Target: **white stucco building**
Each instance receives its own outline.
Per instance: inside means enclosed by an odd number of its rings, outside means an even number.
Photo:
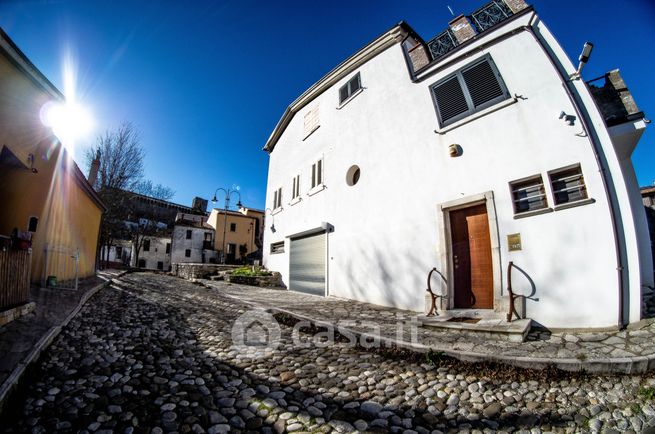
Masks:
[[[175,224],[172,235],[172,250],[171,263],[217,263],[218,253],[214,246],[214,242],[215,232],[214,228],[207,223],[208,216],[182,213],[178,213],[176,217]]]
[[[139,257],[138,262],[135,261],[136,255],[134,243],[132,243],[132,250],[131,254],[132,260],[131,266],[145,269],[165,271],[169,271],[171,266],[171,238],[164,236],[160,237],[150,236],[146,236],[143,240],[139,253]]]
[[[621,326],[641,320],[642,291],[654,281],[646,221],[630,156],[646,126],[628,91],[617,86],[618,72],[609,75],[594,89],[577,76],[575,66],[532,8],[519,0],[498,0],[469,16],[455,17],[448,29],[427,43],[404,22],[396,25],[333,69],[287,108],[264,148],[270,155],[263,259],[265,267],[280,272],[289,290],[342,297],[418,311],[425,310],[426,275],[434,266],[445,278],[432,286],[446,295],[439,309],[482,309],[502,315],[508,311],[507,270],[510,260],[519,268],[511,270],[514,290],[527,296],[526,316],[550,328],[596,328]],[[612,91],[624,105],[612,113]]]

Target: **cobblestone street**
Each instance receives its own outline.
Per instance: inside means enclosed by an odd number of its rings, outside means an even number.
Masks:
[[[94,432],[98,433],[223,432],[416,432],[643,432],[655,425],[654,380],[652,376],[575,376],[549,379],[518,372],[513,382],[484,376],[462,362],[454,367],[438,367],[357,348],[341,342],[325,347],[319,345],[295,346],[291,326],[281,325],[280,347],[271,353],[240,351],[232,345],[232,323],[251,307],[210,288],[160,274],[136,273],[125,275],[92,298],[43,355],[9,412],[4,413],[2,426],[6,432]]]

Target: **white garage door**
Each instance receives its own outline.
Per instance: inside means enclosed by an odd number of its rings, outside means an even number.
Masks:
[[[325,294],[325,232],[320,233],[290,240],[290,290],[306,293],[324,296]]]

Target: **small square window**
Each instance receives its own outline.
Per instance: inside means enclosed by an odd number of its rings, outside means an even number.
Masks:
[[[554,205],[559,205],[571,202],[587,199],[587,194],[586,187],[580,165],[576,165],[571,167],[559,169],[549,172],[549,176],[553,192]]]
[[[187,230],[186,233],[186,239],[191,239],[192,237],[192,230]]]
[[[353,77],[344,85],[339,89],[339,101],[340,105],[342,104],[354,95],[358,90],[362,89],[360,73],[358,73]]]
[[[190,257],[191,255],[191,251],[190,249],[186,249],[185,252],[185,257]]]
[[[270,246],[270,252],[271,254],[275,254],[284,253],[284,241],[280,241],[282,242],[271,243]]]
[[[543,179],[541,175],[537,175],[532,177],[510,183],[515,214],[547,208],[548,205],[543,183]]]
[[[232,232],[236,232],[236,223],[230,223],[230,231]]]

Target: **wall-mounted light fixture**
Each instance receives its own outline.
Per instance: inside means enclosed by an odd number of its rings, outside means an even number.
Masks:
[[[582,52],[579,57],[579,65],[575,73],[571,74],[571,79],[575,80],[580,78],[580,75],[583,68],[588,61],[590,57],[593,47],[593,43],[589,42],[585,42]]]
[[[564,119],[564,120],[569,126],[573,126],[575,122],[576,118],[575,116],[566,114],[563,110],[559,115],[559,119]]]
[[[450,157],[457,157],[462,155],[463,154],[463,150],[461,146],[457,144],[450,144],[448,148],[449,153]]]
[[[274,225],[274,217],[273,212],[270,208],[266,208],[265,211],[265,215],[266,215],[267,210],[271,216],[272,221],[270,226],[271,232],[275,233],[276,231],[276,229]],[[264,215],[264,217],[265,220],[265,216]]]

